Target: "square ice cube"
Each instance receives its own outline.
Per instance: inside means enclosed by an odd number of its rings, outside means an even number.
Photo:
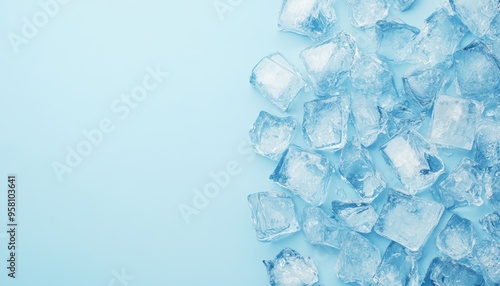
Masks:
[[[471,254],[476,241],[476,233],[471,221],[454,214],[453,214],[442,231],[437,235],[436,242],[438,248],[441,253],[446,255],[455,260],[459,260],[465,258]]]
[[[326,37],[331,34],[336,18],[332,0],[283,0],[278,22],[278,28],[284,31],[288,31],[307,36],[314,40],[318,40]]]
[[[476,161],[481,169],[485,169],[496,165],[500,163],[500,122],[490,119],[483,119],[479,124],[476,131],[476,135],[473,148],[475,161]]]
[[[378,20],[381,20],[388,16],[389,8],[385,0],[345,0],[349,6],[349,12],[351,23],[354,27],[361,28],[366,28],[373,27]]]
[[[484,239],[475,245],[474,250],[474,256],[476,260],[479,264],[485,276],[490,282],[495,283],[500,283],[500,242]]]
[[[336,33],[330,40],[305,49],[299,54],[305,66],[313,86],[317,95],[321,97],[328,96],[342,84],[346,78],[355,56],[357,52],[357,48],[354,39],[351,35],[344,33]]]
[[[415,196],[413,197],[393,192],[390,193],[387,201],[384,206],[374,227],[375,232],[382,236],[399,243],[412,251],[417,251],[423,246],[427,239],[438,223],[444,211],[444,206],[434,201]]]
[[[347,230],[337,222],[333,220],[319,207],[306,207],[302,212],[302,229],[308,242],[313,245],[323,245],[338,249],[340,248],[342,233],[346,232]]]
[[[288,148],[296,128],[297,122],[293,117],[280,117],[274,116],[264,111],[261,111],[252,128],[249,133],[250,140],[255,153],[262,155],[276,161],[279,160],[283,152]]]
[[[383,132],[385,125],[385,117],[382,109],[376,102],[376,96],[367,93],[354,91],[351,95],[351,111],[354,125],[360,142],[363,146],[367,147],[373,144],[381,133]]]
[[[373,286],[415,286],[419,285],[418,268],[418,261],[419,257],[418,253],[412,252],[395,242],[391,242],[384,253],[382,260],[373,279]]]
[[[278,254],[274,260],[264,260],[263,262],[267,270],[270,283],[271,286],[311,286],[317,282],[318,282],[318,270],[313,260],[308,257],[304,257],[294,250],[289,248],[285,248]]]
[[[319,99],[307,102],[304,105],[303,134],[308,145],[317,150],[330,150],[335,151],[341,149],[345,144],[347,137],[347,125],[350,111],[349,102],[349,98],[346,96],[337,96],[325,99]]]
[[[317,206],[323,203],[326,198],[328,185],[331,175],[334,171],[326,156],[304,150],[295,145],[291,145],[284,153],[276,168],[269,178],[279,185],[291,191],[300,197],[306,202],[312,205]]]
[[[500,6],[498,0],[476,0],[472,1],[468,0],[448,0],[454,12],[459,16],[462,21],[469,29],[472,33],[480,37],[484,36],[488,31],[492,22],[496,15],[500,14]]]
[[[435,147],[424,140],[419,134],[411,130],[398,135],[381,147],[382,154],[400,180],[405,185],[408,194],[413,195],[419,191],[431,186],[444,171],[444,165],[442,160],[439,156]]]
[[[388,21],[384,20],[380,20],[376,24],[375,28],[377,41],[377,54],[383,59],[388,61],[401,62],[407,59],[407,57],[412,53],[415,38],[421,31],[417,28],[406,24],[399,20]]]
[[[394,8],[400,11],[404,11],[408,10],[415,1],[416,0],[392,0]]]
[[[295,212],[295,206],[293,201],[289,196],[282,192],[278,191],[272,191],[268,192],[261,192],[248,195],[247,199],[252,213],[252,219],[258,241],[272,241],[292,234],[300,230],[300,227]]]
[[[435,257],[432,261],[428,268],[424,282],[422,285],[457,286],[480,286],[485,285],[484,279],[479,273],[460,263],[452,260],[444,260],[441,258]]]
[[[332,201],[332,218],[337,221],[355,231],[362,233],[370,233],[378,217],[378,215],[372,205],[367,203],[359,202],[350,202]]]
[[[306,84],[299,72],[279,53],[274,53],[265,57],[254,67],[250,78],[250,82],[256,89],[273,103],[277,107],[282,111],[286,111],[299,92]]]
[[[422,108],[429,109],[433,104],[435,98],[443,86],[446,73],[444,65],[440,64],[428,68],[420,69],[415,71],[408,75],[403,77],[404,92],[416,101]]]
[[[476,125],[480,118],[484,108],[481,103],[473,100],[442,95],[439,95],[436,99],[433,110],[432,115],[429,141],[433,143],[438,144],[444,147],[454,147],[467,150],[471,150],[473,145],[476,129]]]
[[[386,98],[390,94],[395,94],[396,92],[394,87],[394,83],[392,73],[388,66],[377,58],[372,56],[361,56],[356,58],[352,65],[350,74],[352,86],[356,90],[377,96],[384,95]]]
[[[385,187],[386,183],[382,176],[375,167],[367,150],[363,148],[355,141],[351,141],[342,149],[340,159],[339,172],[344,180],[346,180],[356,191],[363,200],[369,202],[374,200],[382,191]]]
[[[500,212],[495,212],[488,214],[481,219],[480,222],[484,230],[488,233],[495,239],[500,242]]]
[[[475,164],[468,158],[464,157],[456,168],[441,182],[433,190],[433,194],[436,200],[442,203],[445,207],[450,208],[475,205],[480,207],[483,203],[482,197],[483,191],[483,183],[481,180],[481,174],[476,168]]]

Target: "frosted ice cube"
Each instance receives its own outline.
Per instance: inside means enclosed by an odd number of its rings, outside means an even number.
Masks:
[[[500,242],[500,212],[494,212],[489,214],[488,214],[481,219],[480,222],[484,230],[488,233],[495,239]]]
[[[248,195],[247,199],[252,213],[252,219],[254,227],[256,231],[257,239],[261,241],[272,241],[292,234],[300,230],[299,224],[295,212],[295,206],[293,201],[289,196],[282,192],[278,191],[272,191],[268,192],[261,192]]]
[[[349,203],[338,201],[332,201],[332,208],[333,214],[332,218],[337,221],[358,232],[365,233],[370,233],[378,217],[378,216],[373,206],[367,203],[359,202],[353,202]]]
[[[388,14],[389,8],[385,0],[345,0],[349,6],[349,12],[351,23],[354,27],[362,28],[366,28],[374,26],[377,21],[385,18]]]
[[[330,150],[335,151],[340,149],[345,145],[347,138],[347,125],[350,111],[349,102],[349,98],[346,96],[336,96],[331,98],[314,100],[304,103],[303,135],[308,145],[315,149],[322,150]]]
[[[274,160],[279,160],[283,152],[288,148],[294,133],[297,123],[293,117],[280,117],[274,116],[264,111],[261,111],[252,128],[249,133],[250,139],[254,152]]]
[[[415,100],[421,107],[427,109],[431,107],[435,98],[443,86],[445,77],[445,68],[443,64],[439,64],[428,68],[417,70],[408,75],[403,77],[403,84],[405,93]]]
[[[471,254],[476,241],[476,233],[471,221],[454,214],[453,214],[442,231],[437,235],[436,242],[437,246],[440,252],[455,260],[459,260],[465,258]]]
[[[473,150],[474,150],[474,156],[475,160],[478,164],[478,166],[482,169],[488,168],[500,163],[500,124],[498,121],[490,119],[483,119],[477,128],[476,133]]]
[[[432,261],[428,268],[424,283],[421,285],[428,286],[434,285],[443,286],[481,286],[486,285],[482,276],[466,266],[455,261],[449,260],[445,260],[436,257]]]
[[[400,11],[405,11],[409,9],[414,2],[416,0],[392,0],[394,8]]]
[[[438,223],[444,211],[444,207],[440,204],[434,201],[415,196],[413,197],[401,194],[395,192],[391,192],[384,206],[374,227],[375,232],[382,236],[399,243],[412,251],[418,251],[424,244]]]
[[[290,104],[295,98],[299,92],[306,84],[299,72],[280,53],[275,53],[265,57],[254,67],[250,78],[250,82],[256,89],[273,103],[277,107],[283,111],[287,110]]]
[[[485,276],[490,282],[495,283],[500,283],[500,242],[485,239],[476,244],[474,248],[474,258],[478,261]]]
[[[381,147],[382,154],[400,180],[405,185],[408,194],[412,195],[419,191],[431,186],[444,171],[444,165],[435,147],[424,140],[419,134],[414,131],[410,130],[395,137]]]
[[[391,242],[384,253],[382,260],[373,279],[373,286],[419,286],[418,267],[418,262],[419,254],[408,250],[401,245],[395,242]]]
[[[454,12],[459,16],[462,21],[469,29],[472,33],[480,37],[484,36],[488,31],[492,22],[496,15],[500,14],[500,6],[498,0],[477,0],[473,1],[467,0],[448,0]]]
[[[417,28],[406,24],[399,20],[388,21],[384,20],[381,20],[377,22],[375,27],[377,40],[377,54],[383,59],[388,61],[401,62],[407,59],[407,57],[412,53],[415,38],[421,31]]]
[[[299,147],[294,145],[290,145],[287,151],[285,151],[276,168],[269,178],[279,185],[291,191],[308,203],[315,206],[322,204],[326,198],[328,185],[331,175],[334,171],[326,156],[304,150]]]
[[[357,52],[357,48],[354,39],[351,35],[344,33],[337,33],[330,40],[305,49],[299,54],[302,60],[308,73],[315,91],[318,96],[329,96],[334,91],[338,89],[347,77],[354,58]]]
[[[283,0],[278,22],[278,28],[284,31],[288,31],[307,36],[314,40],[318,40],[327,37],[331,32],[336,20],[335,11],[331,0]]]
[[[302,229],[306,237],[307,241],[313,245],[323,245],[338,249],[340,248],[342,232],[344,234],[347,230],[337,222],[333,220],[319,207],[306,207],[302,212]]]
[[[271,286],[311,286],[317,282],[318,282],[318,270],[314,262],[311,258],[302,256],[296,251],[289,248],[285,248],[278,254],[274,260],[264,260],[263,262],[266,267],[270,283]]]
[[[383,132],[385,125],[385,118],[381,107],[376,102],[376,96],[367,93],[354,91],[351,95],[351,111],[354,125],[356,129],[357,135],[362,145],[367,147],[373,144],[381,133]]]

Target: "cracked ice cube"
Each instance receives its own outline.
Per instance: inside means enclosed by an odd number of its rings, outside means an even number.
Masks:
[[[356,141],[350,141],[342,150],[340,159],[339,172],[343,178],[353,187],[363,200],[368,201],[373,201],[382,191],[387,184],[375,167],[367,150],[363,148]]]
[[[271,286],[311,286],[317,282],[318,282],[318,270],[314,262],[311,258],[302,256],[296,251],[289,248],[285,248],[278,254],[274,260],[264,260],[263,262],[266,267],[270,283]]]
[[[332,208],[333,214],[332,218],[355,231],[363,233],[370,233],[378,217],[378,216],[373,206],[367,203],[360,202],[356,203],[347,203],[339,201],[332,201]]]
[[[405,100],[394,105],[391,110],[388,111],[386,115],[387,119],[386,126],[387,135],[391,138],[410,129],[416,130],[421,124],[424,119],[424,114],[417,108],[408,101]]]
[[[258,241],[272,241],[292,234],[300,230],[297,218],[295,212],[295,206],[293,200],[287,195],[279,191],[272,191],[268,192],[261,192],[248,195],[247,199],[252,213],[252,219]]]
[[[344,33],[337,33],[330,40],[305,49],[299,54],[306,68],[313,86],[317,95],[321,97],[328,96],[340,86],[348,75],[352,63],[357,52],[357,48],[354,39],[351,35]]]
[[[484,273],[486,278],[493,283],[500,283],[500,242],[485,239],[475,245],[474,250],[474,255]]]
[[[377,21],[385,18],[388,14],[389,8],[385,0],[345,0],[349,6],[349,11],[351,23],[354,27],[361,28],[368,28],[374,26]]]
[[[306,84],[299,72],[280,53],[275,53],[263,58],[255,67],[254,67],[250,78],[250,82],[256,89],[273,103],[277,107],[282,111],[286,111],[299,92]]]
[[[443,86],[445,77],[445,70],[443,64],[439,64],[432,67],[414,71],[409,75],[403,77],[403,84],[405,93],[414,99],[422,108],[429,109],[432,105],[436,96]]]
[[[318,40],[327,37],[331,32],[336,20],[335,11],[331,0],[283,0],[283,2],[278,21],[278,28],[284,31],[288,31],[307,36],[314,40]]]
[[[342,234],[346,232],[346,229],[333,220],[319,207],[306,207],[302,213],[302,229],[306,237],[307,241],[313,245],[323,245],[338,249],[340,248]]]
[[[288,148],[294,133],[297,123],[293,117],[280,117],[274,116],[264,111],[261,111],[252,128],[249,133],[250,139],[254,152],[274,160],[279,160],[283,152]]]
[[[436,242],[437,246],[440,252],[455,260],[460,260],[470,255],[476,242],[476,233],[471,221],[454,214],[453,214],[442,231],[437,235]]]
[[[454,56],[455,72],[460,93],[465,96],[469,97],[474,96],[480,100],[491,94],[498,94],[500,91],[500,61],[495,57],[490,49],[482,43],[478,41],[474,41],[463,49],[455,52]]]
[[[349,105],[349,98],[346,96],[336,96],[330,98],[313,100],[305,103],[304,108],[303,133],[305,139],[309,146],[315,149],[322,150],[330,150],[335,151],[340,149],[345,145],[347,137],[347,126],[350,108]]]
[[[416,0],[392,0],[394,8],[400,11],[404,11],[408,10],[415,1]]]
[[[488,233],[494,238],[498,241],[500,242],[500,212],[495,212],[488,214],[481,219],[480,222],[484,230]]]
[[[480,37],[484,36],[488,31],[492,22],[496,15],[500,14],[500,6],[498,0],[477,0],[473,1],[465,0],[448,0],[453,10],[459,17],[462,21],[469,29],[472,33]]]
[[[375,96],[361,92],[355,92],[351,94],[351,111],[355,128],[359,139],[362,145],[367,147],[373,144],[381,133],[383,132],[385,125],[385,119],[381,107],[374,103]]]
[[[476,205],[480,207],[483,203],[482,197],[483,189],[483,184],[481,181],[481,175],[470,158],[463,158],[458,166],[432,191],[435,198],[448,208]]]
[[[339,255],[338,254],[336,268],[338,277],[346,283],[357,283],[361,285],[365,285],[369,283],[374,275],[381,260],[379,249],[372,244],[369,240],[357,233],[351,231],[346,233],[343,237]]]
[[[375,232],[382,236],[394,241],[413,251],[418,251],[423,245],[438,223],[444,211],[444,207],[440,204],[434,201],[414,196],[415,197],[391,192],[384,206],[374,227]]]
[[[419,191],[431,186],[444,171],[444,165],[442,160],[439,156],[435,147],[424,140],[419,134],[414,131],[410,130],[395,137],[380,148],[384,157],[395,173],[407,189],[407,193],[412,195]]]
[[[481,286],[485,285],[484,280],[482,276],[466,266],[462,264],[455,261],[449,260],[444,260],[441,258],[435,257],[432,261],[428,268],[424,283],[421,285],[428,286],[434,285],[443,286]]]
[[[375,27],[377,40],[377,54],[383,59],[389,61],[400,62],[406,60],[413,50],[413,42],[415,38],[421,31],[417,28],[406,24],[399,20],[388,21],[384,20],[381,20],[377,22]]]
[[[500,163],[500,124],[497,120],[485,119],[480,122],[480,123],[476,131],[476,137],[474,143],[474,156],[475,160],[478,164],[481,169],[485,169],[493,166]]]
[[[334,171],[326,156],[304,150],[299,147],[291,144],[288,149],[283,155],[276,168],[269,178],[279,185],[291,191],[300,197],[306,202],[312,205],[317,206],[321,204],[325,201],[327,193],[327,188],[331,175]]]
[[[373,286],[415,286],[419,285],[418,270],[418,264],[419,254],[412,252],[395,242],[391,242],[384,253],[382,260],[373,279]]]

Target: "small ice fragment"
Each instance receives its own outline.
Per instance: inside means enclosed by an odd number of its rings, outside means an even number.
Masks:
[[[404,11],[409,9],[414,2],[416,0],[392,0],[394,8],[400,11]]]
[[[377,21],[385,18],[388,14],[389,8],[385,0],[345,0],[349,6],[349,11],[351,23],[354,27],[361,28],[368,28],[374,26]]]
[[[479,37],[483,37],[489,30],[493,20],[500,12],[500,6],[498,0],[476,0],[472,1],[468,0],[448,0],[453,10],[459,17],[462,21],[469,29],[472,33]]]
[[[306,84],[302,77],[295,67],[290,64],[280,53],[275,53],[265,57],[254,67],[250,78],[250,82],[256,89],[273,103],[277,107],[282,111],[286,111],[299,92]]]
[[[378,217],[378,216],[373,206],[367,203],[360,202],[356,203],[348,203],[337,201],[332,201],[332,208],[333,214],[332,218],[355,231],[362,233],[370,233]]]
[[[399,243],[412,251],[418,251],[423,245],[438,223],[444,211],[444,207],[440,204],[434,201],[422,198],[416,196],[412,197],[407,195],[399,194],[395,192],[391,192],[384,206],[374,227],[375,232],[382,236]]]
[[[471,254],[476,241],[477,236],[471,221],[454,214],[453,214],[442,231],[437,235],[436,242],[438,248],[441,253],[446,255],[455,260],[459,260],[465,258]]]
[[[412,252],[395,242],[391,242],[384,253],[382,260],[373,279],[373,286],[419,286],[418,265],[419,253]]]
[[[361,147],[357,141],[351,141],[342,149],[340,159],[339,172],[344,180],[346,180],[356,191],[363,200],[369,202],[374,200],[382,191],[385,187],[386,183],[382,176],[375,167],[367,150]]]
[[[484,273],[486,278],[493,283],[500,283],[500,242],[485,239],[476,244],[474,248],[474,254],[475,258],[479,263]]]
[[[486,285],[482,276],[466,266],[455,261],[449,260],[444,260],[441,258],[435,257],[432,261],[427,271],[423,286],[429,286],[433,285],[442,286],[483,286]]]
[[[268,192],[261,192],[248,195],[247,199],[252,213],[253,224],[256,231],[257,239],[260,241],[272,241],[292,234],[300,230],[299,224],[295,212],[295,206],[293,200],[286,194],[280,191],[272,191]]]
[[[250,140],[255,153],[262,155],[276,161],[279,160],[283,152],[288,148],[294,133],[297,123],[293,117],[280,117],[274,116],[264,111],[261,111],[252,128],[249,133]]]
[[[431,186],[444,171],[444,165],[435,147],[424,140],[419,134],[414,131],[410,130],[393,138],[387,143],[381,147],[382,154],[400,180],[406,187],[408,194],[413,195],[419,191]]]
[[[284,153],[276,168],[269,178],[279,185],[291,191],[313,206],[317,206],[323,203],[326,198],[328,185],[331,175],[334,171],[326,156],[304,150],[295,145],[291,145]]]
[[[335,151],[340,149],[345,145],[347,138],[347,127],[350,109],[348,96],[342,95],[324,99],[319,99],[307,102],[304,105],[303,135],[308,145],[317,150],[330,150]]]
[[[263,262],[266,267],[270,283],[271,286],[311,286],[317,282],[318,282],[318,270],[313,260],[309,257],[303,257],[296,251],[289,248],[285,248],[278,254],[274,260],[264,260]]]
[[[333,5],[332,0],[283,0],[278,22],[278,27],[280,30],[292,32],[307,36],[314,40],[318,40],[326,37],[331,34],[334,25],[336,21],[335,11]]]
[[[429,109],[432,105],[435,98],[443,86],[445,77],[446,76],[443,64],[439,64],[428,68],[417,70],[408,75],[403,78],[404,92],[416,101],[422,108]]]
[[[500,122],[490,119],[482,119],[479,124],[476,131],[476,136],[473,147],[475,160],[478,164],[479,168],[484,169],[494,166],[500,163]]]
[[[424,113],[422,113],[420,109],[410,103],[409,101],[405,100],[394,105],[387,113],[386,132],[390,139],[391,138],[410,129],[416,130],[420,126],[424,119]]]
[[[302,212],[302,229],[308,242],[313,245],[325,245],[336,249],[340,249],[341,239],[341,234],[347,231],[347,230],[329,217],[320,207],[306,207]]]
[[[377,54],[383,59],[388,61],[401,62],[407,59],[407,58],[411,53],[413,49],[414,39],[421,31],[417,28],[406,24],[399,20],[388,21],[384,20],[381,20],[376,23],[375,30],[376,28],[377,48]]]
[[[500,212],[495,211],[495,212],[488,214],[481,219],[480,222],[484,230],[488,233],[494,238],[498,241],[500,242]]]

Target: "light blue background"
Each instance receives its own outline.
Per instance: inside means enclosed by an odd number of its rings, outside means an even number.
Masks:
[[[10,172],[18,175],[19,188],[18,279],[8,279],[4,261],[0,263],[0,284],[15,285],[121,285],[115,272],[135,276],[127,285],[268,285],[262,259],[272,259],[284,246],[291,246],[304,255],[313,257],[319,266],[321,283],[325,285],[340,285],[334,274],[336,252],[308,246],[302,233],[275,243],[257,243],[245,197],[250,193],[277,188],[268,178],[275,166],[274,162],[246,153],[247,133],[260,110],[281,114],[247,84],[251,69],[264,56],[278,50],[299,66],[298,53],[312,43],[309,39],[276,30],[279,0],[243,0],[219,18],[211,0],[179,1],[148,0],[69,1],[16,55],[7,37],[10,32],[20,34],[23,17],[31,18],[40,8],[37,1],[8,1],[0,2],[0,133],[0,181]],[[116,128],[60,183],[50,165],[55,161],[64,163],[67,146],[74,147],[83,140],[82,130],[95,129],[104,117],[112,120]],[[179,204],[191,204],[194,188],[200,189],[212,180],[209,173],[223,171],[227,164],[236,161],[241,173],[232,177],[229,185],[187,224],[178,211]],[[111,109],[112,102],[142,82],[147,66],[158,66],[171,75],[122,121]],[[417,4],[407,13],[390,13],[420,28],[424,20],[440,3],[430,0],[417,0]],[[291,106],[290,112],[301,122],[302,103],[314,97],[303,93]],[[328,201],[336,197],[336,189],[346,187],[335,174]],[[0,223],[6,223],[5,192],[0,193]],[[346,9],[340,6],[337,14],[343,26],[348,27]],[[0,237],[0,261],[7,258],[4,233]],[[375,156],[391,182],[396,182],[374,150]],[[455,155],[449,157],[444,153],[448,166],[456,164]],[[376,239],[382,251],[387,244],[385,239]],[[295,136],[298,143],[303,142],[299,131]],[[432,253],[423,259],[428,261],[436,254]],[[384,195],[376,203],[383,202]]]

